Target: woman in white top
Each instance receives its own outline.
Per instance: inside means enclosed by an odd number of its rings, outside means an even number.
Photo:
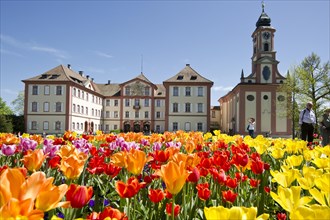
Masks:
[[[249,134],[253,139],[254,137],[255,123],[255,119],[253,118],[251,118],[247,121],[249,122],[248,127],[248,129],[247,129],[249,133]]]

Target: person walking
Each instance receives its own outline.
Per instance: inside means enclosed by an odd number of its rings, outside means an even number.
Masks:
[[[299,120],[299,124],[301,128],[301,139],[307,141],[308,141],[308,145],[311,145],[313,142],[313,138],[314,128],[316,121],[316,119],[314,111],[312,109],[313,105],[310,101],[306,104],[306,108],[300,111]]]
[[[247,131],[248,129],[249,134],[253,139],[254,137],[255,124],[255,120],[254,118],[250,118],[248,121],[249,125],[248,123]]]
[[[322,146],[325,146],[330,144],[330,108],[329,108],[325,110],[324,113],[321,118],[320,123],[320,131],[322,139]]]

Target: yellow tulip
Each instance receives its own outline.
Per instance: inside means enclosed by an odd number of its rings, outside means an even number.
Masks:
[[[329,194],[330,192],[330,173],[326,173],[321,176],[315,179],[315,184],[318,188],[324,192]]]
[[[290,219],[308,220],[312,220],[316,219],[316,217],[315,213],[311,208],[303,206],[301,206],[294,210],[290,214]]]
[[[304,166],[302,170],[303,174],[303,177],[297,178],[297,180],[300,186],[304,189],[308,190],[312,188],[315,184],[315,178],[317,178],[321,176],[322,174],[322,170],[318,169],[316,169],[313,167]]]
[[[204,213],[206,217],[207,220],[214,220],[216,219],[227,220],[236,219],[234,220],[253,219],[268,219],[270,215],[266,214],[263,214],[257,217],[256,218],[257,212],[257,208],[255,207],[245,208],[247,207],[237,207],[235,206],[230,208],[226,208],[222,206],[217,206],[219,207],[204,207]]]
[[[324,205],[325,205],[326,207],[327,203],[325,199],[326,193],[323,192],[318,190],[319,189],[313,188],[309,190],[309,192],[313,197],[319,204]]]
[[[32,150],[28,150],[27,154],[21,160],[26,168],[30,171],[32,172],[36,171],[40,169],[46,157],[44,154],[42,149],[37,149],[33,151]]]
[[[286,162],[289,166],[293,167],[297,167],[300,166],[303,160],[303,156],[301,155],[294,155],[287,157]]]
[[[322,148],[321,149],[322,153],[326,155],[328,157],[330,157],[330,145],[328,145]]]
[[[278,194],[274,193],[275,192],[270,192],[271,197],[285,210],[291,213],[295,211],[298,207],[304,206],[309,203],[312,199],[312,197],[304,196],[306,197],[300,197],[301,193],[301,187],[299,186],[293,186],[289,188],[285,188],[279,185],[278,190]]]
[[[276,159],[280,159],[284,157],[284,155],[285,151],[283,149],[279,148],[275,148],[275,149],[271,151],[272,158],[273,157]]]
[[[326,220],[330,219],[330,207],[326,206],[322,206],[314,204],[309,207],[314,211],[316,217],[320,218],[321,217],[323,218],[321,219],[326,219]]]
[[[317,158],[312,161],[318,168],[329,168],[330,166],[330,158]]]
[[[172,161],[170,161],[170,162],[164,165],[162,165],[160,170],[156,171],[156,174],[160,176],[165,183],[166,187],[166,188],[170,193],[174,195],[179,193],[184,185],[189,174],[185,168],[185,163],[182,161],[178,164]]]
[[[273,177],[272,181],[277,183],[284,187],[289,187],[294,180],[296,180],[297,177],[299,177],[299,171],[296,169],[292,169],[285,172],[281,172],[275,171],[270,170],[270,172]]]

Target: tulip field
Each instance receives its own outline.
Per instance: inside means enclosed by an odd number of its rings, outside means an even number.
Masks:
[[[299,139],[286,139],[258,136],[254,138],[239,135],[231,136],[217,131],[210,133],[175,131],[148,135],[136,133],[105,134],[99,131],[93,135],[80,135],[67,130],[61,137],[24,134],[20,136],[0,132],[0,219],[43,219],[135,220],[194,220],[205,219],[210,220],[235,219],[330,219],[330,145],[323,147],[315,143],[311,146]]]

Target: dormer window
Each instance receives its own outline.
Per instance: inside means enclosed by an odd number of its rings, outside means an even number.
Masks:
[[[130,86],[127,86],[125,89],[125,95],[130,95],[131,93],[130,88],[131,90]]]
[[[197,76],[191,76],[190,80],[196,80],[197,78]]]
[[[177,80],[183,80],[183,75],[179,75],[177,78]]]

